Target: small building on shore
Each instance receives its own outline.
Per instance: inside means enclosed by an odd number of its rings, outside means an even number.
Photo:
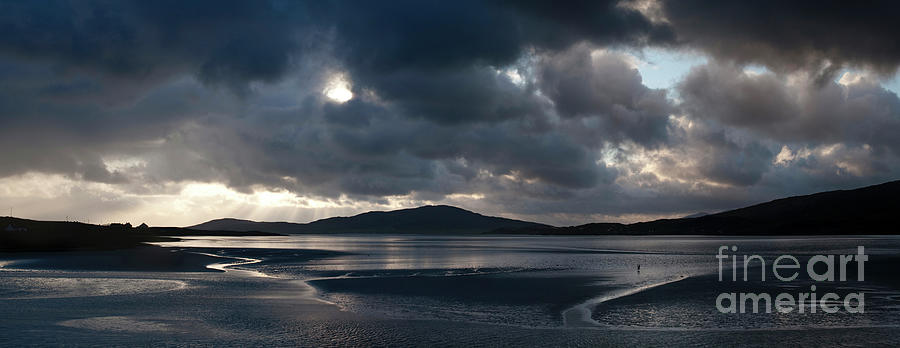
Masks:
[[[5,229],[6,232],[27,232],[27,228],[23,227],[16,227],[11,224],[8,224],[8,225]]]

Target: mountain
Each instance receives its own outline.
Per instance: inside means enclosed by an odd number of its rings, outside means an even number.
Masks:
[[[231,218],[223,218],[208,221],[197,225],[188,227],[190,229],[197,230],[241,231],[239,232],[260,231],[282,234],[287,234],[296,233],[298,226],[303,226],[303,224],[284,222],[261,222]]]
[[[428,234],[465,234],[486,233],[501,229],[517,230],[522,229],[544,229],[552,226],[530,222],[483,215],[459,208],[445,205],[438,205],[390,211],[381,211],[369,212],[349,217],[334,217],[303,224],[283,222],[259,222],[235,219],[217,219],[188,228],[198,230],[257,231],[290,234],[321,233],[374,233],[397,234],[417,233]]]
[[[727,235],[769,235],[898,234],[900,223],[898,216],[900,209],[900,180],[851,190],[839,190],[780,199],[743,208],[697,217],[677,219],[667,219],[629,224],[599,223],[576,226],[512,231],[506,233],[517,233],[576,235],[596,235],[613,234],[636,235],[664,234]]]

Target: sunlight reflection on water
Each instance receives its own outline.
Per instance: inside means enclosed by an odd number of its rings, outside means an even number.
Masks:
[[[83,297],[136,294],[180,290],[188,287],[186,282],[177,280],[147,279],[99,278],[80,278],[74,277],[70,278],[56,277],[6,277],[0,284],[0,300]]]

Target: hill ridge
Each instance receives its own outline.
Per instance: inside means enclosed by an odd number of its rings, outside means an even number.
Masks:
[[[744,207],[698,217],[674,219],[666,219],[628,224],[608,223],[595,223],[573,226],[548,228],[521,232],[536,234],[587,235],[617,234],[626,235],[692,234],[705,235],[808,235],[863,234],[895,234],[899,222],[895,216],[900,209],[900,180],[851,189],[843,189],[781,198]],[[506,231],[513,234],[517,231]]]
[[[292,234],[317,233],[396,233],[400,234],[413,233],[470,234],[491,232],[500,229],[539,228],[553,227],[548,225],[500,217],[488,216],[450,205],[427,205],[423,206],[386,211],[371,211],[349,216],[338,216],[321,219],[306,223],[278,222],[261,222],[231,218],[215,219],[188,228],[200,230],[256,231]]]

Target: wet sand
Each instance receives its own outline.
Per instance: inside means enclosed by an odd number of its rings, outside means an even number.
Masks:
[[[382,270],[352,274],[355,279],[340,279],[337,271],[309,272],[329,279],[299,279],[275,272],[286,261],[301,265],[313,259],[329,265],[329,259],[343,254],[324,250],[234,249],[190,249],[194,252],[241,257],[186,256],[183,248],[166,251],[182,262],[178,272],[153,270],[125,270],[119,266],[102,269],[113,256],[106,252],[94,252],[80,255],[84,263],[64,269],[36,268],[63,261],[66,256],[53,256],[29,263],[9,262],[9,255],[0,255],[0,282],[13,286],[0,286],[0,345],[153,346],[394,346],[735,346],[836,346],[840,345],[893,346],[900,344],[897,325],[872,322],[852,327],[813,327],[781,324],[747,330],[739,325],[690,325],[704,317],[691,309],[710,310],[707,295],[718,290],[708,276],[693,277],[636,291],[596,303],[591,318],[602,325],[587,327],[565,327],[559,315],[565,308],[553,307],[559,321],[553,326],[528,326],[516,322],[492,323],[452,320],[435,317],[399,318],[381,314],[341,311],[344,307],[327,302],[327,295],[358,294],[351,302],[383,294],[513,306],[541,303],[573,305],[620,290],[603,285],[603,274],[569,277],[554,269],[520,271],[477,269],[471,274],[459,273],[449,277],[421,276],[428,270]],[[886,271],[897,265],[873,262],[872,278],[889,281],[895,278]],[[218,263],[225,272],[210,272],[205,266]],[[248,259],[265,260],[239,266]],[[86,293],[84,289],[96,289],[99,293]],[[41,259],[40,255],[28,255],[33,259]]]
[[[33,252],[27,253],[0,253],[0,259],[8,261],[7,268],[21,268],[51,270],[94,271],[134,271],[157,272],[217,272],[217,270],[208,268],[207,265],[220,261],[220,258],[186,251],[179,248],[166,248],[147,245],[131,248],[114,250],[96,251]]]
[[[143,346],[294,346],[317,347],[419,346],[674,346],[720,346],[823,345],[857,344],[867,346],[897,345],[896,328],[820,329],[773,331],[648,330],[540,328],[433,320],[401,320],[366,316],[338,311],[335,306],[316,300],[314,290],[301,282],[223,274],[181,274],[180,280],[188,282],[189,287],[177,291],[96,297],[19,300],[0,300],[0,308],[6,316],[0,322],[0,345],[9,346],[37,345]],[[816,337],[815,344],[810,343],[810,337]]]

